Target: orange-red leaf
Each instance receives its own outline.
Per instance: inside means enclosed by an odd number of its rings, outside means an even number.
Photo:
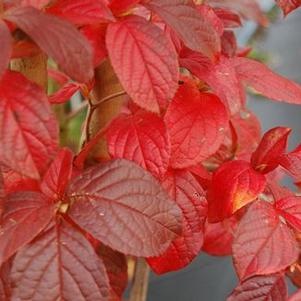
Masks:
[[[129,16],[115,23],[111,23],[108,27],[106,37],[106,43],[110,59],[114,69],[121,83],[133,100],[141,107],[149,111],[155,112],[159,112],[161,107],[165,108],[176,92],[179,77],[177,55],[175,50],[169,39],[165,35],[158,27],[139,16]],[[130,66],[127,62],[131,62]]]
[[[283,10],[285,16],[291,12],[296,9],[300,6],[301,6],[301,0],[276,0],[277,5]]]
[[[265,177],[261,174],[255,171],[248,162],[238,160],[236,161],[230,161],[223,164],[213,175],[211,185],[208,192],[208,216],[209,222],[219,222],[230,216],[238,210],[256,199],[259,194],[264,190],[266,182]]]

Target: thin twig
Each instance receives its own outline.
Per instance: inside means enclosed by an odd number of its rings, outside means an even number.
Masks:
[[[126,95],[126,92],[125,91],[122,91],[115,93],[107,96],[107,97],[102,98],[101,100],[96,103],[92,105],[92,107],[96,107],[101,104],[117,97],[124,95]]]

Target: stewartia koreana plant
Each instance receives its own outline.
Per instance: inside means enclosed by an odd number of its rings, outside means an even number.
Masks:
[[[130,257],[143,257],[154,272],[162,274],[186,267],[202,250],[216,256],[231,255],[240,282],[227,301],[269,300],[274,301],[301,300],[301,291],[288,298],[284,278],[287,273],[296,285],[301,286],[300,262],[301,198],[278,183],[283,169],[294,179],[297,187],[301,186],[301,146],[290,152],[286,149],[290,128],[276,127],[261,135],[259,122],[246,105],[245,85],[273,100],[301,104],[301,86],[274,73],[260,62],[247,58],[250,49],[238,49],[233,31],[248,17],[265,26],[267,20],[254,0],[208,0],[195,3],[191,0],[12,0],[0,1],[0,212],[1,217],[0,240],[0,301],[82,300],[95,301],[121,300],[127,284],[127,262]],[[80,108],[89,108],[81,130],[75,133],[83,142],[69,149],[71,132],[66,126],[72,120],[81,120],[70,99],[78,91],[85,99]],[[301,5],[301,0],[276,1],[286,15]],[[46,95],[47,73],[60,88]],[[144,300],[136,286],[130,301]]]

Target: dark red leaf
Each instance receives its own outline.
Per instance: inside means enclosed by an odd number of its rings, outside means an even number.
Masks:
[[[73,154],[69,149],[65,148],[58,153],[56,158],[55,158],[47,171],[44,176],[43,180],[41,184],[41,191],[50,198],[54,200],[64,195],[65,191],[71,177],[72,171],[72,164]]]
[[[44,229],[50,221],[54,213],[54,209],[49,200],[39,192],[20,192],[11,195],[6,199],[4,212],[1,220],[0,243],[0,265],[28,243]]]
[[[0,65],[0,79],[8,66],[10,59],[12,51],[12,40],[10,32],[8,28],[5,23],[1,20],[0,21],[0,42],[1,46]]]
[[[0,82],[0,139],[1,143],[0,148],[0,156],[2,163],[11,169],[32,178],[39,178],[39,170],[42,174],[46,170],[50,161],[56,152],[58,136],[57,124],[52,112],[46,95],[40,87],[29,81],[19,73],[7,71]]]
[[[75,24],[80,25],[97,24],[97,23],[114,21],[115,19],[112,13],[105,3],[101,0],[60,0],[55,3],[51,7],[47,9],[47,12],[63,18]]]
[[[241,57],[236,57],[238,58],[233,59],[233,64],[235,65],[238,76],[240,80],[241,80],[253,88],[258,92],[269,98],[279,101],[283,101],[288,103],[299,104],[301,103],[301,86],[294,82],[275,73],[263,64],[254,60],[249,59]]]
[[[78,177],[72,180],[69,191],[69,196],[73,204],[69,212],[70,217],[82,228],[88,232],[94,237],[112,248],[126,254],[145,257],[158,255],[167,249],[171,241],[177,234],[181,233],[181,216],[179,208],[172,202],[156,180],[148,173],[137,165],[129,161],[117,159],[104,164],[87,169]]]
[[[50,227],[30,244],[21,250],[17,255],[13,262],[11,278],[13,288],[12,295],[12,300],[28,301],[29,300],[42,300],[46,301],[61,300],[107,301],[109,296],[109,282],[104,265],[93,249],[92,245],[88,242],[84,236],[64,220],[61,220],[54,224]]]
[[[240,279],[243,280],[254,275],[263,275],[278,272],[284,269],[293,263],[298,259],[299,250],[298,245],[292,232],[285,224],[281,222],[277,213],[271,204],[263,201],[256,201],[249,209],[240,222],[236,231],[233,246],[233,255],[235,267]]]
[[[296,9],[300,6],[301,6],[301,0],[276,0],[277,5],[283,10],[285,16],[291,12]]]
[[[179,78],[177,56],[174,48],[170,41],[158,27],[142,18],[137,16],[129,16],[116,23],[112,23],[108,26],[106,38],[106,43],[112,65],[122,84],[125,89],[134,101],[141,107],[153,112],[159,112],[161,107],[165,108],[176,92]],[[127,64],[128,61],[132,61],[130,65]]]
[[[230,161],[225,163],[213,174],[211,186],[208,191],[208,218],[209,222],[219,222],[230,216],[238,210],[256,199],[260,193],[264,190],[266,182],[265,177],[261,174],[255,171],[248,162],[237,160],[239,161]]]
[[[288,300],[289,301],[300,301],[301,299],[301,289],[300,289],[297,291],[292,295],[290,297]]]
[[[179,36],[182,39],[186,46],[193,50],[201,52],[213,60],[217,56],[220,51],[220,42],[218,34],[208,19],[198,12],[194,6],[193,1],[181,0],[145,0],[144,2],[145,6],[162,18],[164,22],[172,28]]]
[[[237,49],[237,44],[235,35],[233,31],[224,31],[222,38],[221,36],[222,54],[229,57],[233,57],[236,55]]]
[[[128,284],[128,273],[127,260],[125,255],[118,252],[108,247],[102,245],[98,248],[97,252],[100,256],[105,266],[107,274],[109,278],[111,288],[117,297],[121,298]]]
[[[272,301],[286,301],[288,293],[287,292],[287,288],[285,280],[283,274],[274,274],[276,275],[261,276],[257,276],[249,279],[243,282],[237,287],[235,289],[232,293],[227,299],[227,301],[265,301],[263,300]]]
[[[11,297],[10,299],[11,293],[11,288],[10,279],[9,274],[10,276],[10,271],[11,265],[10,267],[10,262],[7,262],[3,264],[0,269],[0,300],[3,301],[11,301]]]
[[[291,131],[291,129],[283,127],[277,127],[272,129],[265,133],[258,147],[252,155],[251,159],[251,163],[254,168],[258,171],[262,173],[267,173],[275,169],[279,164],[280,157],[284,155],[287,145],[288,137]]]
[[[49,100],[51,104],[61,104],[66,102],[71,99],[72,96],[80,90],[80,84],[71,82],[66,84],[56,92],[52,94],[49,96]]]
[[[170,246],[163,254],[158,257],[148,258],[148,262],[153,270],[158,274],[161,274],[172,271],[177,270],[186,266],[199,254],[203,243],[203,231],[205,219],[207,211],[207,203],[205,197],[205,193],[200,185],[191,173],[179,170],[169,171],[162,185],[168,191],[170,196],[182,210],[183,218],[183,232],[174,240]]]
[[[14,23],[27,34],[31,37],[36,44],[58,63],[65,73],[74,79],[79,82],[88,82],[93,76],[93,62],[92,49],[84,36],[80,34],[74,26],[68,22],[55,16],[45,14],[32,7],[18,7],[7,11],[4,17],[8,20]]]
[[[286,221],[299,231],[301,231],[301,197],[293,196],[289,196],[280,199],[276,201],[275,205],[276,209],[286,220]]]
[[[168,167],[170,154],[170,145],[165,124],[161,118],[154,114],[146,112],[142,112],[134,115],[129,115],[123,114],[113,121],[109,127],[107,134],[107,141],[110,155],[114,158],[122,158],[133,161],[152,173],[158,178],[162,178],[166,172]]]
[[[224,131],[228,124],[228,116],[225,108],[219,98],[212,94],[208,93],[200,93],[194,84],[187,82],[180,86],[176,95],[169,107],[165,116],[165,120],[170,137],[171,145],[171,166],[175,168],[182,168],[194,165],[204,160],[217,151],[224,139]]]

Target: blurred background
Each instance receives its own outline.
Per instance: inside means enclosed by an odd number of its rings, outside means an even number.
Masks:
[[[221,258],[208,256],[202,253],[190,266],[178,272],[171,273],[158,277],[151,275],[148,297],[147,301],[224,301],[237,284],[237,279],[232,266],[232,260],[228,257]],[[258,29],[254,23],[248,22],[244,28],[238,32],[238,41],[240,46],[244,46],[250,43],[254,48],[254,54],[256,58],[260,58],[271,67],[274,71],[295,81],[301,83],[301,9],[297,10],[284,19],[282,13],[278,9],[274,7],[274,2],[269,0],[260,0],[263,9],[267,12],[271,20],[270,27]],[[263,132],[275,126],[285,126],[293,129],[289,144],[290,150],[301,143],[301,106],[295,105],[290,105],[277,102],[268,101],[259,96],[253,95],[249,97],[248,104],[249,108],[254,111],[261,121]],[[290,292],[295,291],[294,287],[290,285]]]

